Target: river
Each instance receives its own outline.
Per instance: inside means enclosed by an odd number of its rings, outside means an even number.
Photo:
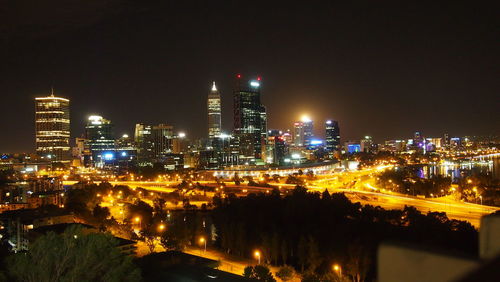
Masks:
[[[420,168],[418,172],[418,175],[423,178],[429,178],[435,175],[438,175],[451,177],[454,183],[459,178],[464,177],[470,175],[482,174],[486,174],[490,175],[493,179],[500,179],[500,157],[496,156],[494,157],[489,157],[479,158],[472,160],[464,160],[457,162],[440,164],[438,165],[425,165]]]

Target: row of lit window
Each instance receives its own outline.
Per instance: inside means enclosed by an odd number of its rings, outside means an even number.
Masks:
[[[35,121],[38,123],[52,122],[55,123],[57,122],[62,123],[68,123],[69,125],[70,121],[69,119],[63,119],[53,118],[43,119],[39,118]]]

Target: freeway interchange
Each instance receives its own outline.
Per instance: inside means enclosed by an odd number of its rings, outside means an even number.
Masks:
[[[498,207],[487,206],[463,202],[455,199],[451,196],[447,196],[432,198],[425,198],[396,193],[384,189],[380,189],[372,185],[372,179],[377,172],[391,167],[389,166],[381,166],[360,170],[344,172],[329,172],[317,175],[314,179],[306,181],[305,186],[308,190],[321,192],[327,189],[331,193],[343,193],[353,202],[359,202],[364,205],[368,204],[374,206],[379,206],[385,209],[402,209],[406,206],[412,206],[424,213],[431,212],[445,212],[449,218],[454,219],[467,221],[476,227],[479,227],[481,217],[499,210]],[[114,185],[126,185],[133,189],[140,187],[149,191],[158,193],[169,193],[177,190],[177,186],[181,181],[109,181]],[[238,188],[237,196],[245,196],[250,193],[263,192],[269,192],[275,188],[279,188],[281,192],[286,192],[295,187],[295,184],[277,183],[269,183],[272,187],[265,187],[249,186],[245,184],[238,185],[233,182],[226,181],[224,185],[228,188]],[[216,187],[220,185],[213,181],[194,181],[203,185]],[[73,181],[65,181],[64,185],[70,185],[76,183]],[[210,192],[205,194],[211,198],[215,193]]]

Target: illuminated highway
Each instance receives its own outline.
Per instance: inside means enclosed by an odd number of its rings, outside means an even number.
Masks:
[[[327,188],[330,193],[338,192],[342,192],[353,202],[358,202],[375,206],[379,206],[385,209],[402,209],[406,206],[413,206],[423,213],[432,212],[445,212],[449,218],[468,221],[475,226],[479,227],[481,217],[499,210],[499,207],[494,207],[462,202],[455,200],[450,197],[430,198],[424,198],[395,193],[381,189],[372,186],[370,179],[374,173],[381,171],[391,166],[382,166],[374,168],[348,172],[335,173],[317,176],[315,180],[306,181],[306,186],[309,190],[321,192]],[[150,191],[159,192],[172,192],[178,189],[174,186],[180,183],[177,181],[159,181],[155,182],[139,181],[111,181],[110,183],[114,185],[126,185],[132,188],[140,187]],[[273,188],[259,187],[250,187],[245,184],[238,186],[226,181],[226,187],[239,187],[242,191],[237,195],[245,195],[252,192],[268,192]],[[275,183],[271,183],[275,187],[279,187],[285,189],[291,189],[296,186],[293,184]],[[212,181],[196,181],[197,183],[214,186],[217,185]],[[74,181],[65,181],[64,185],[71,185],[75,183]],[[213,196],[215,193],[207,193],[207,196]]]

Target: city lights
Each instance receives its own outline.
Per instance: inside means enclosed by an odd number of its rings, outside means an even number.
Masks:
[[[307,115],[302,115],[300,120],[303,122],[308,123],[312,121],[310,117]]]

